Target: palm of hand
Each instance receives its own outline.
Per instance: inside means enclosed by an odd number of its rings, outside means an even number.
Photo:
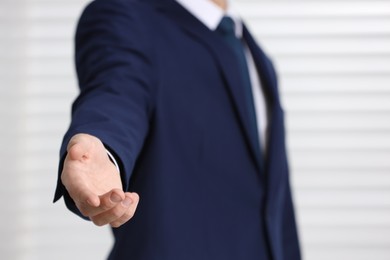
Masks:
[[[118,227],[127,222],[134,215],[139,199],[138,193],[123,192],[120,175],[114,165],[110,160],[103,144],[98,138],[84,134],[78,134],[73,137],[69,143],[68,148],[68,153],[65,159],[61,179],[70,196],[74,201],[77,207],[84,216],[89,217],[98,226],[109,224],[114,227]]]
[[[78,136],[69,143],[68,150],[68,154],[65,160],[62,176],[63,183],[72,197],[76,201],[91,200],[92,205],[96,205],[96,198],[87,196],[91,192],[99,196],[104,194],[114,189],[122,190],[122,186],[120,176],[114,165],[110,160],[103,144],[96,137],[89,136],[83,140],[78,140]]]

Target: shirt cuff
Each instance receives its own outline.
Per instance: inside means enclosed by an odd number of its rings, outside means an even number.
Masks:
[[[107,154],[108,156],[115,166],[118,172],[119,174],[120,172],[120,170],[117,162],[113,155],[112,156],[111,152],[106,149]]]

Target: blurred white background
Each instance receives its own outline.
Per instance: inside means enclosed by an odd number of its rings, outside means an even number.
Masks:
[[[288,137],[292,179],[303,250],[306,260],[390,260],[390,0],[233,0],[266,51],[272,56],[279,71],[282,98],[287,115]],[[105,259],[112,242],[109,228],[98,228],[76,217],[66,210],[62,202],[51,204],[56,181],[59,144],[69,122],[70,105],[78,90],[73,67],[73,37],[76,22],[87,0],[0,0],[0,153],[0,258],[14,260]]]

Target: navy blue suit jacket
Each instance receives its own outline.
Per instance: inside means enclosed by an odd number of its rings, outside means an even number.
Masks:
[[[76,63],[81,93],[72,107],[72,121],[61,148],[61,157],[65,157],[68,140],[76,133],[88,133],[101,139],[108,149],[112,151],[119,162],[125,190],[136,191],[140,196],[140,202],[134,218],[120,228],[114,229],[115,243],[110,259],[157,260],[261,260],[262,251],[268,250],[273,260],[299,260],[300,256],[298,240],[289,183],[285,145],[283,115],[278,96],[276,75],[271,63],[244,27],[244,38],[254,58],[266,95],[269,117],[269,127],[265,163],[262,167],[256,155],[256,141],[248,131],[249,119],[245,109],[245,96],[234,55],[226,44],[220,38],[174,1],[97,0],[88,6],[80,19],[76,35]],[[59,199],[64,194],[68,208],[79,214],[59,179],[55,199]]]

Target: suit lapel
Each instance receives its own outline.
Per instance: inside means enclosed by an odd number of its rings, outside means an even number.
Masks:
[[[250,50],[255,62],[259,74],[261,79],[261,83],[267,100],[268,121],[267,136],[267,145],[265,163],[265,173],[273,172],[272,167],[273,164],[278,165],[278,162],[274,160],[279,160],[279,144],[284,137],[283,128],[283,115],[280,104],[278,91],[277,90],[277,79],[272,65],[270,61],[258,46],[246,27],[244,25],[243,36]],[[274,180],[278,180],[277,176],[270,175],[268,179],[268,185],[271,185]]]
[[[242,89],[243,83],[240,75],[235,72],[240,71],[234,54],[222,39],[215,32],[211,31],[175,1],[163,1],[163,3],[158,5],[157,8],[166,14],[189,35],[195,40],[203,44],[210,52],[216,60],[222,75],[226,83],[227,90],[230,95],[236,114],[241,126],[241,128],[251,152],[252,156],[260,171],[262,170],[261,162],[258,158],[258,142],[256,138],[250,131],[250,118],[247,110],[245,93]]]

